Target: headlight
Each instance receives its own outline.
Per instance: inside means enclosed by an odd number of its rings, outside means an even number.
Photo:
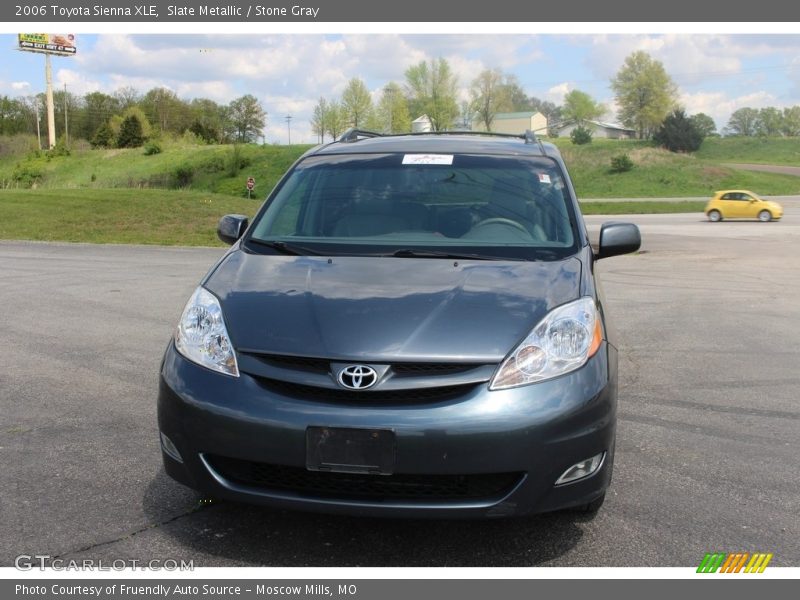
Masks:
[[[505,359],[491,381],[490,390],[505,389],[529,384],[562,375],[580,367],[599,349],[602,339],[602,329],[593,298],[583,297],[577,300],[556,308],[549,313],[536,325],[532,331]]]
[[[232,345],[225,325],[220,304],[216,297],[202,287],[198,287],[187,303],[182,315],[175,334],[176,349],[189,360],[207,368],[235,377],[239,376],[238,368]]]

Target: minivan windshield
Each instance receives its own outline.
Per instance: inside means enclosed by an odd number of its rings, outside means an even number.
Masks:
[[[439,257],[540,260],[556,260],[577,252],[578,237],[573,206],[558,163],[548,157],[535,157],[459,154],[384,153],[310,156],[296,166],[258,216],[245,243],[253,252],[267,248],[287,254],[373,255],[430,258]]]

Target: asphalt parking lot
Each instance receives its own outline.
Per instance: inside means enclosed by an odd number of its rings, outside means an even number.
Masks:
[[[67,559],[193,559],[196,566],[694,566],[708,550],[774,552],[773,566],[800,566],[800,501],[797,460],[800,443],[800,251],[800,207],[788,206],[783,222],[707,222],[699,215],[639,215],[630,218],[643,228],[643,252],[600,262],[598,266],[620,338],[620,415],[614,480],[605,505],[594,521],[564,513],[519,520],[467,522],[375,520],[278,511],[228,503],[202,505],[199,496],[168,479],[162,471],[155,416],[158,363],[185,301],[220,249],[201,249],[0,242],[0,566],[10,566],[18,554],[44,554]],[[594,232],[605,218],[588,217]]]

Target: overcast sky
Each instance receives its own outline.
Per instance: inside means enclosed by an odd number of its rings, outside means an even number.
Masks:
[[[312,109],[319,97],[337,98],[350,78],[361,77],[377,99],[381,87],[390,81],[404,82],[404,70],[420,61],[438,57],[446,57],[458,76],[463,99],[467,99],[469,82],[485,67],[498,67],[517,76],[527,94],[560,103],[567,90],[582,89],[611,108],[606,120],[617,120],[609,81],[631,51],[643,49],[662,62],[678,86],[682,103],[689,113],[705,112],[714,118],[721,129],[733,111],[740,107],[787,106],[800,104],[800,35],[707,35],[685,34],[647,35],[513,35],[439,34],[417,35],[312,35],[308,34],[266,35],[155,35],[81,35],[77,37],[78,54],[74,57],[53,59],[54,84],[77,94],[100,90],[109,93],[122,86],[133,86],[143,92],[159,85],[172,89],[182,98],[206,97],[225,103],[248,92],[259,98],[268,114],[266,141],[285,143],[288,134],[284,116],[292,114],[292,142],[316,142],[308,127]],[[15,96],[33,94],[44,90],[44,57],[16,50],[16,35],[1,34],[0,93]]]

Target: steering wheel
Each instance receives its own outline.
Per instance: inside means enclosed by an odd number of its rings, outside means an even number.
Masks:
[[[482,227],[493,224],[504,225],[519,230],[528,236],[532,235],[524,226],[518,222],[508,218],[498,217],[493,217],[481,221],[475,224],[472,228],[473,230]]]

